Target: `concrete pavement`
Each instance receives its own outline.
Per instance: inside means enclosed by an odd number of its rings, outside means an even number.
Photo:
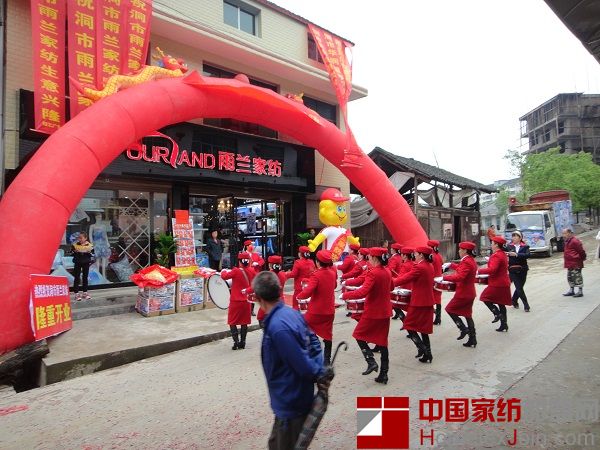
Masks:
[[[258,449],[265,448],[272,421],[260,360],[260,332],[249,333],[247,350],[232,352],[230,340],[219,341],[18,394],[10,393],[0,394],[0,448],[71,449]],[[569,392],[574,384],[580,386],[576,394],[598,399],[599,387],[594,377],[585,385],[581,380],[598,371],[600,360],[582,351],[576,359],[582,363],[575,366],[566,356],[576,356],[571,349],[561,356],[561,346],[572,343],[575,348],[596,345],[599,330],[594,325],[572,342],[567,338],[600,304],[600,262],[588,263],[585,272],[585,298],[565,300],[566,277],[560,254],[550,259],[534,259],[526,288],[533,311],[509,310],[509,333],[496,333],[489,310],[476,301],[475,316],[479,343],[476,349],[466,349],[456,340],[457,330],[446,315],[431,337],[434,361],[425,366],[414,359],[415,349],[394,320],[390,334],[390,382],[386,387],[373,382],[374,375],[360,376],[365,364],[351,335],[355,323],[338,312],[334,329],[334,344],[343,339],[350,343],[349,351],[340,355],[336,364],[337,375],[330,392],[330,406],[311,449],[355,449],[356,421],[356,396],[409,396],[411,400],[411,445],[418,447],[418,430],[424,426],[418,418],[418,400],[427,398],[520,396],[525,402],[550,392]],[[549,372],[543,377],[537,371],[550,364],[548,356],[558,355],[554,368],[573,367],[574,377]],[[469,431],[468,425],[442,423],[432,427],[447,434],[478,433],[482,430]],[[523,420],[520,425],[528,428],[534,425]],[[451,295],[444,293],[444,305]],[[597,430],[597,421],[588,426]],[[485,427],[494,432],[494,423]]]

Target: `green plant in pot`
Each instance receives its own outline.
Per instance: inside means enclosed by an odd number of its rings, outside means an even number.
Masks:
[[[170,267],[171,256],[176,252],[177,246],[174,238],[172,235],[165,233],[160,233],[155,236],[156,247],[155,245],[156,262],[164,267]]]
[[[308,240],[311,239],[311,235],[308,231],[303,233],[297,233],[296,236],[296,243],[297,247],[303,246],[307,246],[308,244]]]

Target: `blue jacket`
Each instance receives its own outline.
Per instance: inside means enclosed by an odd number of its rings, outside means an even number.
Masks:
[[[265,319],[261,354],[262,362],[270,395],[271,405],[276,417],[283,420],[295,418],[307,414],[311,409],[314,397],[314,382],[324,373],[323,358],[320,342],[314,333],[310,331],[300,313],[280,302],[270,312]]]

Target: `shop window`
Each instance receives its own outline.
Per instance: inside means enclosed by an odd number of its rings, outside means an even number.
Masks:
[[[240,132],[266,137],[277,138],[278,136],[276,131],[261,125],[227,118],[220,118],[216,119],[204,119],[203,123],[207,125],[214,126]],[[203,68],[203,75],[208,77],[229,78],[234,78],[236,74],[231,71],[210,65],[204,63]],[[257,86],[277,92],[278,92],[278,86],[257,79],[249,78],[251,84]]]
[[[223,5],[224,11],[224,22],[229,25],[243,31],[253,35],[257,35],[257,21],[259,13],[259,10],[243,3],[231,0],[233,1],[224,1]]]
[[[565,125],[564,127],[564,122],[562,121],[560,122],[558,122],[558,134],[562,134],[564,131]]]
[[[551,130],[547,129],[544,132],[544,142],[548,142],[550,139],[550,131]]]
[[[322,117],[337,125],[337,105],[327,103],[310,97],[304,96],[303,99],[305,106],[315,111]]]
[[[308,58],[323,64],[324,62],[318,50],[318,48],[316,43],[312,35],[308,33]]]

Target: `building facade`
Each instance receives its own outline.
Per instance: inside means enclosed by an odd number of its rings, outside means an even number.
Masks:
[[[349,194],[349,182],[338,169],[325,160],[318,152],[287,136],[259,125],[225,118],[198,119],[190,122],[177,124],[159,130],[164,136],[145,138],[140,149],[127,149],[101,173],[71,217],[56,258],[54,269],[69,271],[71,262],[65,253],[71,240],[81,231],[88,232],[96,248],[95,284],[112,286],[128,280],[128,274],[154,261],[154,236],[170,230],[174,210],[188,209],[193,220],[199,264],[206,256],[202,251],[210,230],[217,229],[226,243],[223,265],[235,264],[235,257],[243,240],[251,239],[264,256],[274,253],[294,255],[294,235],[318,224],[317,212],[318,194],[327,187],[336,187]],[[266,0],[165,0],[154,3],[151,24],[150,49],[158,47],[166,53],[185,60],[189,68],[207,76],[231,78],[240,73],[247,75],[251,83],[282,94],[303,94],[304,104],[342,128],[341,112],[327,73],[308,30],[308,21]],[[30,4],[19,0],[7,0],[5,57],[7,61],[4,91],[4,186],[8,186],[47,136],[33,132],[33,85]],[[222,152],[227,152],[242,161],[249,157],[278,162],[278,166],[264,176],[245,176],[239,173],[212,170],[210,162]],[[161,151],[172,151],[175,146],[189,149],[209,160],[208,164],[174,169],[161,161]],[[366,96],[365,88],[354,86],[350,101]],[[73,155],[74,165],[56,177],[69,176],[69,170],[77,170],[77,156]]]
[[[519,118],[521,126],[521,138],[527,140],[527,153],[536,153],[543,152],[551,148],[559,147],[561,153],[571,154],[582,151],[592,154],[595,162],[600,165],[600,94],[562,93],[550,99],[531,111]]]

